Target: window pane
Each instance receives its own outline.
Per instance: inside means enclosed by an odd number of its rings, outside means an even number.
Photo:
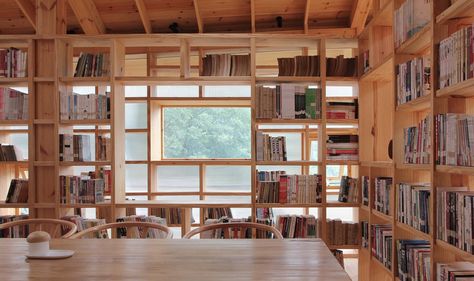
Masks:
[[[251,170],[249,166],[206,166],[206,186],[205,191],[210,192],[251,192]]]
[[[147,160],[147,134],[145,133],[128,133],[126,134],[125,143],[125,154],[126,160]]]
[[[147,86],[125,86],[125,97],[146,97],[147,95]]]
[[[238,85],[236,86],[205,86],[204,89],[204,95],[207,97],[250,97],[251,95],[251,86],[245,85]]]
[[[147,181],[148,177],[147,176],[148,172],[147,171],[147,164],[127,164],[125,167],[125,185],[126,192],[147,192]]]
[[[10,136],[11,144],[12,144],[19,148],[21,152],[24,159],[28,159],[28,134],[24,133],[26,134],[11,134]]]
[[[249,208],[231,208],[231,210],[233,218],[247,218],[251,216],[251,209]]]
[[[157,191],[162,192],[164,191],[169,192],[181,192],[192,191],[199,192],[199,166],[157,166],[156,170],[157,180]]]
[[[283,136],[287,139],[286,140],[287,160],[290,161],[296,160],[300,160],[302,159],[301,150],[302,152],[301,143],[301,134],[297,133],[270,133],[269,135],[274,137],[279,136]]]
[[[311,145],[310,158],[311,161],[318,161],[319,156],[319,152],[318,141],[311,141]]]
[[[142,129],[147,128],[147,104],[145,103],[126,103],[125,106],[125,128],[128,129]]]
[[[251,131],[250,108],[207,108],[194,107],[190,108],[164,108],[164,158],[250,158],[251,142],[250,143]]]
[[[354,87],[352,86],[346,85],[348,86],[327,86],[326,89],[326,95],[329,97],[348,96],[354,96]]]
[[[195,97],[199,96],[199,86],[180,86],[175,85],[171,86],[156,86],[156,95],[159,97]]]
[[[354,217],[355,213],[354,212],[354,208],[346,207],[339,207],[335,208],[327,208],[327,218],[330,219],[340,219],[343,221],[354,221]]]

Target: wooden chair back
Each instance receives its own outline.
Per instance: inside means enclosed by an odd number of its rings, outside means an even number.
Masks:
[[[28,225],[29,233],[36,231],[44,231],[49,233],[52,238],[68,238],[74,234],[77,230],[77,226],[72,222],[64,220],[54,219],[24,219],[0,224],[0,230],[9,229],[20,226]]]
[[[272,233],[274,239],[283,239],[282,235],[275,227],[259,223],[247,222],[231,222],[229,223],[217,223],[203,226],[190,231],[183,236],[183,239],[189,239],[195,235],[210,231],[222,230],[223,237],[221,238],[228,239],[232,238],[235,239],[246,239],[247,229],[255,229],[258,231],[262,231]]]
[[[149,230],[157,230],[162,233],[161,237],[154,237],[157,239],[172,239],[172,233],[171,229],[166,226],[157,223],[147,222],[116,222],[97,226],[83,230],[70,237],[70,239],[93,238],[110,238],[104,235],[99,235],[106,233],[110,229],[115,231],[112,236],[119,235],[124,235],[120,237],[143,239],[149,238]],[[120,233],[126,230],[126,234]]]

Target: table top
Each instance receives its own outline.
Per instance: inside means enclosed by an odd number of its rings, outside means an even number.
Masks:
[[[248,239],[236,240],[205,239],[177,240],[127,239],[104,239],[52,240],[51,249],[75,250],[75,254],[71,258],[60,260],[28,260],[25,256],[28,250],[27,242],[23,239],[0,239],[0,277],[1,281],[12,280],[172,280],[291,280],[351,281],[348,276],[322,241],[318,239],[312,240],[252,240]]]

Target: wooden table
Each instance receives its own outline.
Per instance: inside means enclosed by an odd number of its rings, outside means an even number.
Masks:
[[[70,249],[76,252],[72,258],[61,260],[25,260],[28,245],[24,239],[0,239],[0,280],[158,280],[221,280],[298,280],[351,281],[348,276],[321,240],[210,240],[124,240],[99,240],[95,239],[67,240],[53,240],[51,249]]]

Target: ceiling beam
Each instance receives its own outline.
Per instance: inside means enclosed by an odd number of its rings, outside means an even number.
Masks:
[[[308,32],[309,27],[308,24],[309,18],[310,4],[311,0],[306,0],[306,4],[304,18],[304,33],[307,34]]]
[[[93,1],[94,0],[79,0],[81,1],[73,0],[69,0],[68,2],[73,12],[78,19],[79,23],[85,34],[90,35],[104,34],[107,31],[104,24]]]
[[[256,32],[256,19],[255,4],[255,0],[252,0],[250,1],[251,5],[251,32],[254,33]]]
[[[196,19],[198,27],[198,31],[199,33],[203,33],[204,32],[204,28],[202,20],[199,9],[198,2],[197,0],[193,0],[193,4],[195,12]]]
[[[135,0],[135,4],[137,8],[143,25],[146,33],[148,34],[152,33],[151,21],[150,21],[146,8],[145,4],[143,0]]]
[[[36,30],[36,7],[28,0],[16,0],[16,2],[19,7],[23,13],[27,20],[28,20],[35,30]]]
[[[350,17],[350,24],[351,28],[355,28],[357,30],[357,34],[361,33],[365,26],[365,22],[366,22],[369,11],[372,4],[372,0],[356,0],[353,5]]]

